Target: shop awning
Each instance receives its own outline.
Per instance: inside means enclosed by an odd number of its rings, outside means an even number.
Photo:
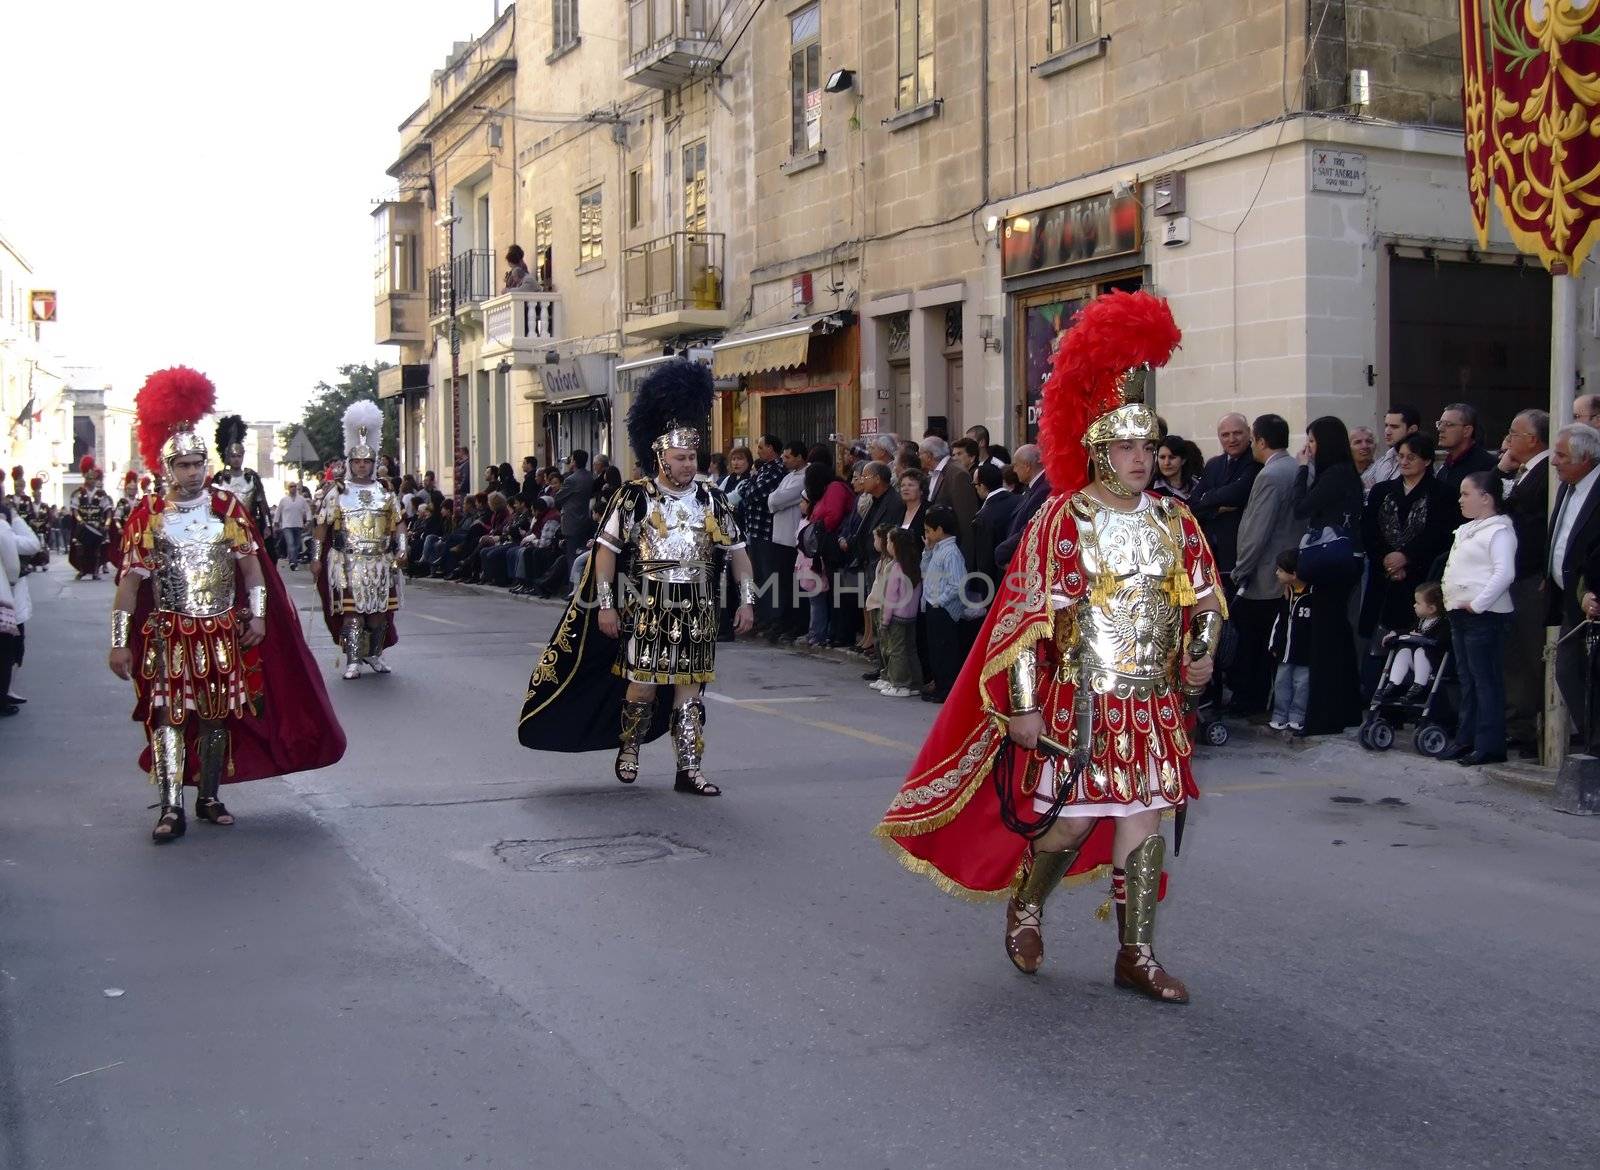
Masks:
[[[831,332],[845,323],[839,314],[824,314],[795,321],[782,326],[730,337],[713,345],[713,374],[720,378],[796,368],[806,362],[810,338],[814,335]]]

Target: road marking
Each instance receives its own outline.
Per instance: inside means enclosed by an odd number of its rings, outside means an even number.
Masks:
[[[417,611],[406,611],[408,616],[416,617],[421,619],[451,626],[460,627],[464,628],[464,623],[462,623],[438,617]]]
[[[802,696],[770,697],[750,699],[738,699],[708,691],[706,697],[710,700],[736,706],[745,706],[755,704],[786,703],[807,703],[824,701],[825,696]]]
[[[826,720],[811,719],[775,708],[761,701],[749,700],[725,700],[746,710],[778,717],[802,725],[856,739],[871,745],[915,753],[918,749],[913,745]]]

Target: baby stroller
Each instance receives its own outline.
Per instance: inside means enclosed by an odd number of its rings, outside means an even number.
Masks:
[[[1453,666],[1453,658],[1446,644],[1437,667],[1427,684],[1391,688],[1388,683],[1396,656],[1404,649],[1435,649],[1439,643],[1424,635],[1409,633],[1397,637],[1390,647],[1383,666],[1380,684],[1374,693],[1367,713],[1359,729],[1358,740],[1369,751],[1387,751],[1393,746],[1397,730],[1409,723],[1414,724],[1413,746],[1419,754],[1436,758],[1445,751],[1452,737],[1448,727],[1451,716],[1445,685]]]
[[[1191,709],[1196,721],[1193,734],[1196,741],[1219,747],[1224,745],[1230,740],[1230,728],[1219,718],[1224,705],[1224,681],[1226,673],[1233,665],[1238,645],[1238,635],[1232,624],[1225,622],[1216,652],[1215,667],[1212,680],[1203,693],[1193,699]]]

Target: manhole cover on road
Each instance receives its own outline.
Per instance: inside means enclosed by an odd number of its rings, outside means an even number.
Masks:
[[[705,851],[654,833],[634,833],[609,837],[581,837],[547,840],[506,840],[493,845],[493,853],[509,866],[518,871],[583,869],[627,865],[663,860],[690,859],[707,856]]]

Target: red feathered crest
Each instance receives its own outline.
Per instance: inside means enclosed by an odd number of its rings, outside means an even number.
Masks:
[[[140,451],[146,465],[153,468],[163,467],[162,447],[175,431],[195,427],[201,419],[212,412],[215,400],[215,386],[203,373],[183,366],[153,372],[137,394],[135,404],[138,420],[138,436]]]
[[[89,453],[80,458],[79,469],[81,475],[87,475],[96,469],[94,456]]]
[[[1144,291],[1128,293],[1116,289],[1093,300],[1079,312],[1057,348],[1053,367],[1043,390],[1038,440],[1053,493],[1076,493],[1088,483],[1088,463],[1082,439],[1092,421],[1121,405],[1117,382],[1126,371],[1142,365],[1163,366],[1182,338],[1167,302]]]
[[[11,474],[14,479],[20,480],[25,477],[25,470],[21,465],[17,465],[12,468]]]

